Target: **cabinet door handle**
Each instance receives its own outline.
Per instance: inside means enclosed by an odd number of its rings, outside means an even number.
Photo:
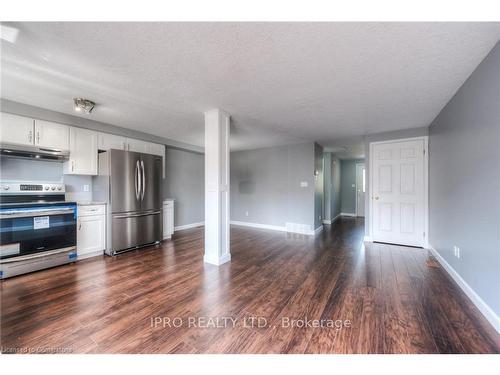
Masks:
[[[74,172],[74,160],[73,159],[71,163],[72,167],[71,165],[71,171]]]
[[[31,129],[28,133],[28,139],[29,143],[32,143],[32,131]]]
[[[79,220],[79,223],[78,230],[81,230],[81,220]]]
[[[38,130],[37,132],[36,139],[36,143],[39,144],[40,142],[40,134]]]

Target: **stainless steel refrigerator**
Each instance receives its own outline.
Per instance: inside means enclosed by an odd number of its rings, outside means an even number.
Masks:
[[[162,202],[161,195],[162,173],[162,158],[158,156],[134,152],[111,149],[99,154],[99,174],[93,180],[93,200],[107,202],[107,239],[106,254],[115,255],[121,252],[161,241],[162,237]]]

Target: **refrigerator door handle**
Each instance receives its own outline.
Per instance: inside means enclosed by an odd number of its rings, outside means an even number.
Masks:
[[[141,202],[144,198],[146,185],[145,174],[144,162],[141,160],[142,178],[142,187],[141,198]]]
[[[136,201],[137,199],[138,184],[137,179],[137,164],[136,164],[134,172],[134,179],[135,191]]]
[[[136,200],[139,200],[141,188],[141,183],[139,175],[139,170],[140,166],[139,165],[139,161],[136,161],[135,174],[135,184]]]
[[[157,215],[162,213],[162,211],[152,211],[154,212],[150,212],[135,214],[116,215],[113,215],[112,218],[115,219],[121,219],[139,217],[154,215]]]

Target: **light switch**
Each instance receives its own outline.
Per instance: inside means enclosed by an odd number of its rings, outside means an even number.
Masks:
[[[89,192],[90,187],[88,186],[90,185],[87,184],[83,185],[83,191],[85,192]]]

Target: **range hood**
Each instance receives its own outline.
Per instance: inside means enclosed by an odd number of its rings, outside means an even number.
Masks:
[[[0,146],[0,156],[3,157],[18,158],[40,160],[59,162],[65,161],[69,159],[69,152],[55,149],[39,147],[35,146],[15,145],[2,143]]]

